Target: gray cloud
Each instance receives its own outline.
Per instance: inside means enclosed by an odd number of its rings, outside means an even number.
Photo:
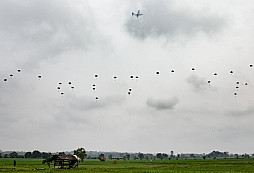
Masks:
[[[202,78],[197,75],[189,75],[191,76],[187,77],[186,82],[187,80],[188,84],[190,84],[195,91],[203,91],[207,89],[208,87],[207,79],[206,81],[205,78]]]
[[[39,63],[41,59],[53,58],[58,55],[68,51],[80,49],[84,50],[89,48],[96,39],[98,34],[95,35],[95,25],[92,19],[93,17],[93,13],[88,4],[82,4],[82,7],[77,8],[77,4],[71,4],[67,1],[40,1],[37,0],[33,1],[23,1],[19,3],[15,1],[0,1],[0,35],[3,43],[1,53],[9,57],[15,58],[22,62],[21,60],[25,61],[27,67]]]
[[[177,104],[179,103],[179,99],[176,97],[174,97],[170,99],[160,99],[148,98],[146,102],[146,104],[150,107],[154,108],[158,110],[161,110],[174,109]]]
[[[2,150],[19,150],[30,151],[34,149],[49,151],[63,151],[77,148],[80,143],[88,150],[111,150],[147,152],[167,152],[169,145],[176,153],[185,152],[208,152],[225,148],[233,152],[246,152],[253,151],[251,131],[254,110],[252,107],[254,99],[252,94],[254,82],[252,76],[253,68],[247,68],[249,64],[253,64],[253,40],[250,36],[253,30],[251,9],[253,2],[246,3],[223,1],[183,1],[169,0],[107,1],[96,0],[92,1],[50,0],[1,0],[0,5],[0,61],[0,117]],[[247,81],[249,85],[240,89],[237,98],[233,94],[236,79]],[[137,19],[131,16],[131,11],[136,12],[139,8],[144,15]],[[215,71],[222,75],[212,79],[211,85],[207,85],[207,80]],[[233,142],[236,130],[241,140],[237,145]],[[130,75],[140,75],[140,80],[130,80]],[[155,143],[159,139],[163,145],[159,149]],[[57,90],[58,82],[63,82],[60,91]],[[75,90],[70,90],[69,81],[75,86]],[[190,71],[191,66],[198,68],[194,73]],[[227,74],[230,69],[234,69],[234,75]],[[97,84],[95,93],[91,88],[93,84]],[[129,88],[133,89],[131,95],[126,94]],[[169,73],[171,69],[177,70],[174,74]],[[99,74],[99,78],[95,79],[93,74]],[[114,74],[118,76],[117,82],[113,78]],[[190,144],[188,136],[194,138]],[[155,75],[156,70],[160,71],[160,75]],[[4,83],[3,78],[8,78],[8,82]],[[42,75],[42,79],[38,80],[38,75]],[[168,43],[161,46],[161,41]],[[59,147],[59,142],[66,144]],[[19,68],[23,71],[17,74]],[[64,91],[64,97],[59,93]],[[98,95],[99,101],[94,100]],[[101,144],[103,140],[107,146]],[[132,140],[134,145],[129,145]],[[10,73],[15,75],[11,78]]]
[[[229,114],[237,117],[238,116],[242,117],[241,116],[253,115],[254,113],[254,107],[247,107],[247,108],[239,110],[233,110],[229,111]]]
[[[138,38],[143,39],[150,37],[154,37],[165,36],[169,38],[175,37],[180,35],[189,36],[196,34],[199,32],[208,33],[206,34],[214,33],[222,29],[225,24],[225,20],[224,19],[213,14],[209,14],[208,10],[205,13],[202,9],[199,11],[194,11],[187,7],[182,6],[182,8],[174,8],[174,1],[159,0],[161,1],[146,1],[142,5],[144,15],[137,19],[133,17],[126,22],[126,30],[132,35]]]
[[[113,105],[117,104],[121,104],[125,99],[124,97],[118,96],[108,96],[104,98],[99,98],[97,102],[95,99],[93,99],[85,97],[80,97],[66,98],[69,99],[69,100],[67,104],[70,110],[71,109],[82,111],[87,110],[91,110],[103,108]]]

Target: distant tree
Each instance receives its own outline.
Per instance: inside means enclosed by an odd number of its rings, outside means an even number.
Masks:
[[[126,157],[129,161],[130,159],[130,154],[126,153]]]
[[[168,157],[168,155],[164,153],[163,152],[162,157],[163,159],[167,159]]]
[[[154,155],[149,153],[147,153],[146,156],[147,159],[153,159],[154,157]]]
[[[139,152],[138,155],[138,157],[141,161],[144,157],[144,154]]]
[[[105,161],[106,159],[104,154],[102,152],[99,156],[99,160],[101,161]]]
[[[59,154],[65,154],[65,152],[59,152]]]
[[[213,158],[217,157],[215,158],[220,157],[224,157],[224,154],[228,155],[227,152],[222,153],[224,152],[214,151],[210,153],[207,155],[209,158]]]
[[[194,154],[190,154],[191,159],[192,158],[195,158],[195,155]]]
[[[43,152],[42,151],[41,156],[43,159],[50,158],[51,157],[51,153]]]
[[[76,150],[74,150],[74,155],[76,155],[81,159],[82,163],[83,161],[86,156],[86,150],[83,148],[79,148]]]
[[[37,150],[36,150],[32,152],[32,158],[41,158],[41,152]]]
[[[225,158],[229,157],[229,153],[227,152],[223,152],[223,157]]]
[[[2,153],[0,153],[0,158],[2,158]]]
[[[162,160],[163,158],[162,153],[157,153],[156,155],[156,159],[157,158]]]
[[[31,158],[32,157],[32,153],[30,152],[26,152],[25,154],[25,158]]]
[[[174,151],[169,152],[171,153],[172,156],[174,153]]]
[[[108,158],[111,159],[113,158],[112,154],[109,154]]]
[[[104,154],[102,152],[99,156],[99,158],[105,157],[104,156]]]
[[[12,152],[9,154],[10,158],[18,158],[18,153],[14,151],[15,152]]]
[[[180,157],[180,154],[177,154],[177,159],[176,157],[177,161]]]
[[[4,158],[8,158],[10,156],[8,154],[4,154]]]
[[[245,153],[244,156],[244,158],[250,158],[250,156],[249,155]]]

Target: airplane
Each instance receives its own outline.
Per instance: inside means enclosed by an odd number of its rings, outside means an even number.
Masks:
[[[140,13],[140,10],[138,10],[137,14],[136,14],[132,12],[132,17],[133,15],[137,16],[137,19],[140,15],[144,15]]]

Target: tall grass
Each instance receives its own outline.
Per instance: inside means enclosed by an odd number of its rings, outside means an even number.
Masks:
[[[72,173],[81,172],[113,172],[117,173],[134,172],[181,172],[216,172],[254,172],[254,158],[246,159],[211,159],[203,160],[199,159],[195,160],[194,159],[166,160],[107,160],[104,162],[97,160],[87,159],[79,165],[78,169],[53,169],[53,162],[50,169],[47,164],[42,164],[42,159],[15,159],[17,163],[16,168],[13,167],[13,159],[7,158],[8,159],[2,158],[0,160],[0,172],[16,172],[25,173],[34,172],[32,173],[41,172],[46,172],[50,173],[57,172],[68,172]]]

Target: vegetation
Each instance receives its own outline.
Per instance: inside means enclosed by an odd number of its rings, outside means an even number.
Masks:
[[[37,159],[29,158],[31,159],[21,158],[15,159],[17,162],[16,169],[14,169],[13,164],[14,158],[0,158],[0,172],[18,172],[22,173],[37,172],[51,172],[89,172],[253,172],[254,168],[254,158],[240,158],[212,159],[214,158],[200,159],[168,159],[160,160],[162,159],[148,160],[145,159],[141,160],[140,159],[134,160],[133,159],[127,160],[111,160],[109,159],[104,162],[102,162],[97,159],[86,159],[81,163],[79,164],[79,168],[75,169],[53,169],[53,163],[51,163],[50,169],[47,164],[42,164],[42,159]]]
[[[86,150],[83,148],[79,148],[76,150],[74,150],[74,155],[76,155],[81,159],[82,163],[83,161],[86,156]]]

